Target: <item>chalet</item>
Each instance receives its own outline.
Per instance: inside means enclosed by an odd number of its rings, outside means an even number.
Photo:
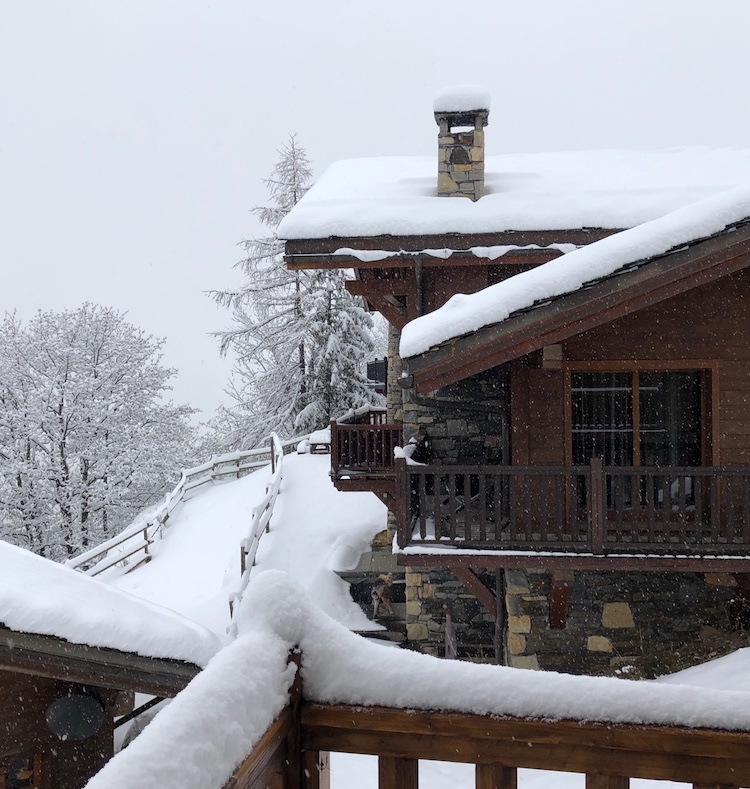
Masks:
[[[145,693],[161,699],[174,696],[185,687],[220,646],[218,639],[201,627],[168,610],[140,600],[92,578],[0,541],[0,758],[0,789],[79,789],[114,755],[114,727],[143,711],[134,707],[134,692]]]
[[[293,269],[337,267],[355,270],[348,287],[390,322],[388,413],[362,413],[332,427],[332,478],[340,490],[371,490],[389,506],[397,562],[406,568],[407,633],[425,651],[443,655],[446,613],[454,624],[459,655],[529,667],[581,672],[654,674],[744,643],[750,535],[750,186],[750,150],[595,151],[488,157],[484,142],[490,99],[477,88],[442,92],[434,106],[438,132],[437,161],[432,157],[343,161],[332,166],[282,223],[287,265]]]

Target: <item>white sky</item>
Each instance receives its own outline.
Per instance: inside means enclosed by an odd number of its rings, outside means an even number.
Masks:
[[[461,4],[448,0],[366,3],[338,0],[307,1],[87,0],[6,0],[0,4],[0,230],[2,271],[0,308],[28,317],[38,309],[75,307],[86,299],[128,311],[131,322],[167,339],[165,362],[180,369],[174,399],[199,406],[207,417],[221,396],[229,370],[208,334],[229,320],[201,292],[238,282],[230,267],[241,255],[236,242],[259,231],[248,209],[266,200],[263,183],[287,134],[296,131],[319,173],[334,159],[355,156],[430,154],[436,146],[431,97],[445,84],[470,82],[485,85],[493,96],[487,137],[488,153],[616,147],[657,148],[689,144],[747,147],[750,109],[746,100],[746,32],[750,24],[748,0],[482,0]]]

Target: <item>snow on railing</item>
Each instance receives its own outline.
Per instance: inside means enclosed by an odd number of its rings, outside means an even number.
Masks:
[[[251,524],[248,537],[240,542],[240,580],[239,589],[230,595],[229,604],[231,623],[227,631],[236,636],[236,626],[234,615],[237,607],[249,582],[251,571],[255,563],[255,559],[262,535],[270,530],[270,522],[281,485],[284,450],[282,444],[275,433],[271,433],[271,455],[272,475],[267,485],[264,497],[252,511]]]
[[[300,436],[281,442],[275,434],[271,435],[269,446],[250,450],[236,451],[212,457],[207,463],[182,471],[180,481],[158,508],[145,516],[141,515],[135,522],[111,539],[67,561],[67,565],[90,576],[97,576],[117,566],[126,568],[126,573],[152,558],[150,549],[154,542],[162,537],[169,517],[178,504],[185,500],[187,494],[207,484],[230,478],[239,478],[271,463],[274,468],[277,464],[276,454],[289,454],[305,436]]]

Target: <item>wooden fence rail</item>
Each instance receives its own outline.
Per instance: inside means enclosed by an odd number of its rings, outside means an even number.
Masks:
[[[172,512],[191,492],[208,484],[232,478],[239,478],[255,471],[273,461],[273,436],[269,441],[269,446],[245,451],[239,451],[216,456],[202,465],[183,471],[176,487],[167,495],[163,504],[145,520],[141,518],[111,539],[67,561],[67,565],[91,576],[97,576],[115,567],[125,567],[128,572],[150,559],[150,549],[154,542],[163,536],[164,530]],[[299,436],[280,443],[283,455],[293,451],[299,441],[307,436]]]
[[[327,753],[341,752],[379,756],[379,789],[419,789],[418,760],[435,760],[474,764],[476,789],[516,789],[518,768],[550,771],[549,786],[555,786],[555,772],[584,773],[587,789],[628,789],[631,778],[687,782],[697,789],[733,789],[750,786],[750,732],[585,722],[572,720],[554,721],[507,717],[501,718],[449,712],[291,702],[228,783],[226,789],[326,789],[330,784]]]

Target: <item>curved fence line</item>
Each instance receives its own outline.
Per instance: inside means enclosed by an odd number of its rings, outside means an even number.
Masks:
[[[216,456],[204,464],[182,471],[180,480],[156,511],[145,517],[141,517],[111,539],[67,561],[66,565],[78,570],[89,576],[98,576],[117,566],[125,566],[128,572],[151,558],[150,549],[154,542],[162,537],[168,520],[173,510],[183,501],[189,493],[207,484],[231,478],[239,478],[271,463],[275,476],[281,465],[279,458],[294,450],[298,442],[307,436],[299,436],[281,442],[276,434],[271,434],[269,446],[251,450],[237,451]]]
[[[230,624],[227,630],[230,634],[236,635],[235,612],[249,582],[251,571],[255,563],[255,559],[262,535],[269,531],[274,507],[281,486],[284,453],[283,446],[276,434],[271,434],[272,475],[267,485],[264,497],[252,511],[251,524],[248,536],[240,542],[240,581],[238,590],[229,596]]]

